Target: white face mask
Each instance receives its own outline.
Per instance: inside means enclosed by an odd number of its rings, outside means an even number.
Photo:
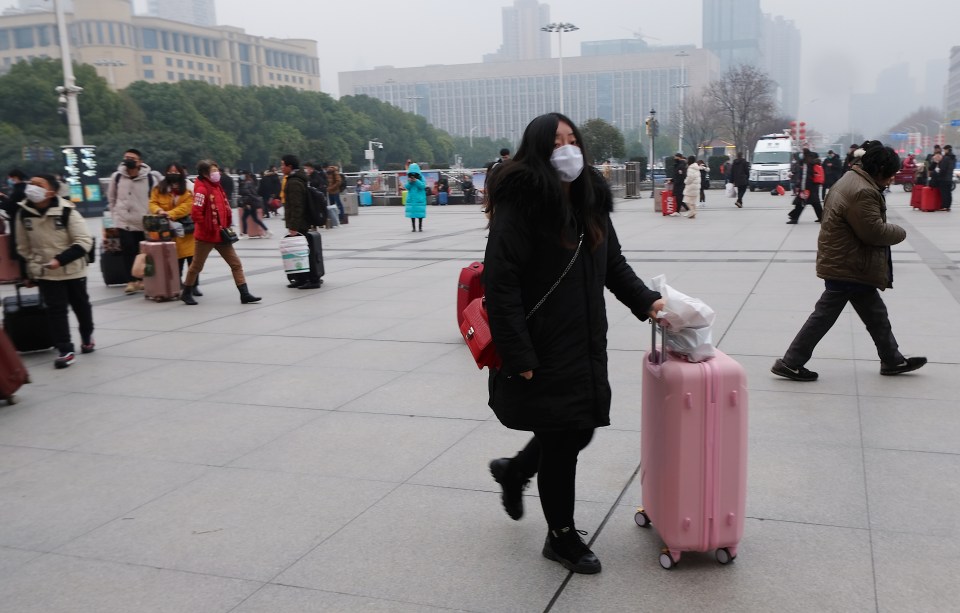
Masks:
[[[30,184],[25,189],[25,194],[30,201],[34,203],[41,203],[47,199],[47,190],[37,185]]]
[[[584,165],[582,153],[579,147],[575,145],[564,145],[554,150],[550,160],[552,165],[557,171],[562,182],[571,182],[575,180],[580,176]]]
[[[219,183],[221,179],[221,173],[217,171],[213,171],[215,172],[210,173],[209,178],[210,181],[214,183]]]

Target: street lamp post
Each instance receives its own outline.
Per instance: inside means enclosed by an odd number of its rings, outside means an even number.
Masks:
[[[69,134],[70,145],[75,147],[83,145],[83,138],[77,96],[83,91],[82,87],[77,86],[73,71],[67,31],[62,4],[62,0],[54,0],[64,78],[64,85],[55,88],[60,97],[60,101],[65,105]]]
[[[687,82],[685,71],[685,59],[690,55],[683,50],[675,56],[681,58],[680,83],[671,87],[680,89],[680,109],[678,125],[678,151],[683,152],[684,121],[684,112],[685,89],[691,87]]]
[[[544,32],[552,33],[554,32],[558,33],[559,74],[559,110],[562,115],[564,113],[563,72],[562,33],[576,31],[579,29],[575,24],[564,22],[554,22],[540,28]]]
[[[649,157],[651,184],[651,198],[655,199],[655,188],[654,165],[655,139],[658,134],[658,123],[656,117],[656,111],[651,108],[650,113],[646,121],[647,133],[650,140]]]
[[[372,141],[368,141],[368,148],[365,152],[365,157],[369,160],[371,172],[375,171],[375,162],[374,147],[381,149],[383,148],[383,144],[375,140],[370,140]]]
[[[469,135],[469,142],[471,150],[473,149],[473,135],[475,131],[479,129],[478,125],[473,127],[471,129]]]

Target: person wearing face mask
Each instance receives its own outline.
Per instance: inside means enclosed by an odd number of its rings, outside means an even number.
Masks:
[[[125,266],[130,276],[125,291],[127,295],[143,290],[142,280],[132,276],[132,269],[134,260],[140,251],[140,244],[145,238],[143,223],[143,216],[148,214],[151,191],[163,178],[142,161],[142,155],[140,151],[131,148],[124,152],[123,160],[115,173],[111,176],[107,192],[107,197],[115,228],[119,230],[120,244]]]
[[[86,289],[88,254],[93,248],[94,242],[85,221],[70,202],[57,196],[61,184],[53,175],[41,174],[32,178],[25,190],[26,199],[20,203],[16,222],[17,230],[17,251],[26,263],[28,285],[37,284],[46,305],[50,330],[59,354],[54,363],[56,369],[68,368],[75,360],[75,348],[72,342],[67,308],[71,307],[78,321],[81,340],[81,352],[86,354],[94,351],[92,307]]]
[[[502,367],[489,370],[489,405],[506,428],[533,432],[533,437],[515,457],[491,460],[489,469],[502,490],[501,501],[508,515],[517,521],[523,514],[523,490],[534,475],[538,475],[539,498],[548,529],[542,555],[577,573],[598,573],[602,564],[581,538],[574,519],[576,468],[579,452],[589,444],[596,428],[610,425],[611,390],[607,370],[607,321],[604,291],[608,289],[640,319],[655,318],[664,305],[660,294],[648,288],[625,261],[611,218],[613,203],[610,187],[597,170],[585,164],[581,134],[570,119],[555,112],[536,117],[526,128],[515,157],[492,176],[488,188],[491,219],[484,261],[485,295],[491,333],[502,360]]]
[[[187,222],[185,230],[195,225],[192,220],[191,215],[194,200],[193,195],[193,184],[188,180],[184,167],[178,163],[169,163],[166,168],[164,179],[152,190],[149,208],[151,214],[168,217],[172,221]],[[175,237],[179,272],[182,280],[184,265],[192,263],[195,252],[195,241],[193,229],[180,237]],[[198,279],[193,286],[193,296],[202,296],[198,286]]]
[[[9,244],[6,248],[12,261],[18,262],[20,270],[20,278],[25,276],[24,263],[17,252],[16,243],[16,228],[15,219],[19,204],[26,199],[25,190],[28,184],[28,177],[24,172],[18,169],[12,169],[7,176],[7,189],[0,193],[0,207],[6,215],[9,225],[7,232],[9,232]]]
[[[220,184],[221,173],[217,164],[209,159],[198,162],[191,217],[195,223],[194,239],[196,244],[193,260],[186,275],[180,299],[189,306],[198,304],[194,297],[197,280],[211,251],[216,250],[230,267],[242,304],[255,303],[262,300],[249,292],[241,262],[233,246],[233,242],[224,235],[232,232],[232,211],[226,195]]]

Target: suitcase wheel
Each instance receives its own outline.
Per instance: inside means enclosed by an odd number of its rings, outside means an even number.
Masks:
[[[648,515],[642,508],[636,512],[635,517],[635,521],[638,526],[644,528],[648,528],[652,525]]]
[[[715,553],[716,559],[720,564],[725,565],[730,563],[736,559],[736,555],[732,553],[728,548],[718,548]]]
[[[660,566],[666,570],[670,570],[675,567],[679,560],[674,560],[670,553],[665,551],[660,554],[659,558]]]
[[[16,404],[17,400],[15,395],[11,395],[6,398],[6,399],[8,406]]]

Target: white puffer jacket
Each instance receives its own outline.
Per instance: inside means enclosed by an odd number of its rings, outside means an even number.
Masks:
[[[161,176],[147,165],[142,163],[139,169],[139,173],[134,177],[129,176],[125,167],[121,164],[111,177],[107,192],[110,211],[116,228],[132,231],[143,231],[143,216],[149,214],[150,190],[162,180]]]
[[[699,164],[693,163],[688,166],[683,190],[684,202],[696,202],[699,198],[700,189],[702,180],[700,168]]]

